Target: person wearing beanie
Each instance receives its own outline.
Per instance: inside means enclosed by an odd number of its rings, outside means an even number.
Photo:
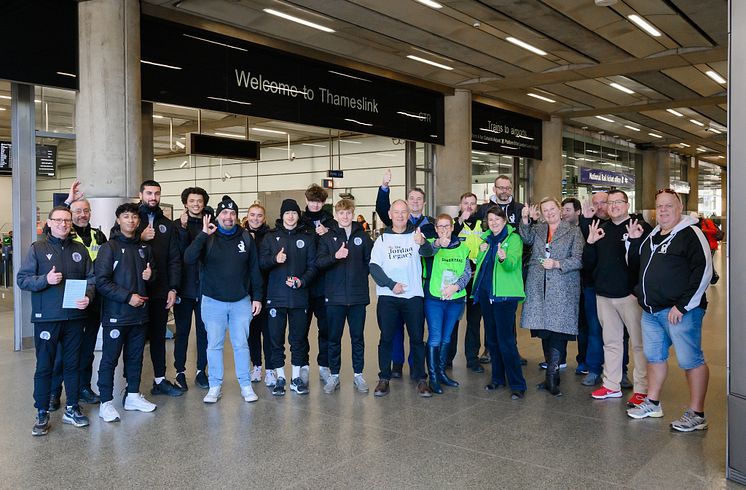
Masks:
[[[319,376],[323,384],[327,382],[330,375],[328,325],[325,298],[325,278],[326,274],[319,269],[309,288],[309,306],[307,310],[306,329],[309,333],[313,317],[316,316],[318,331],[318,352],[317,361],[319,368]],[[317,251],[320,247],[321,237],[325,236],[331,228],[336,228],[336,223],[332,215],[323,209],[325,203],[328,197],[327,191],[317,184],[312,184],[305,192],[306,208],[301,217],[300,226],[310,233],[315,237]],[[309,378],[305,368],[302,372],[304,379]]]
[[[248,341],[250,322],[262,309],[261,299],[264,293],[256,246],[251,234],[238,225],[238,205],[226,194],[216,208],[216,223],[211,222],[210,216],[204,216],[202,230],[184,252],[184,261],[188,264],[200,263],[202,301],[201,312],[208,338],[207,353],[209,389],[203,401],[207,403],[216,403],[222,396],[221,388],[223,381],[223,347],[227,328],[233,349],[235,370],[242,396],[246,402],[255,402],[258,398],[251,385],[249,368],[250,360]]]
[[[308,366],[309,354],[308,332],[306,328],[306,310],[309,304],[309,287],[316,271],[316,238],[299,226],[300,209],[296,201],[287,198],[282,203],[280,212],[281,216],[276,223],[276,229],[266,235],[262,243],[260,251],[260,265],[263,270],[268,272],[266,304],[268,311],[268,329],[271,339],[272,350],[271,359],[267,360],[266,369],[275,369],[276,379],[272,394],[279,397],[285,394],[286,379],[284,370],[285,358],[285,332],[288,325],[291,355],[292,373],[290,388],[298,394],[308,394],[307,368],[303,370],[305,375],[301,377],[301,368]]]

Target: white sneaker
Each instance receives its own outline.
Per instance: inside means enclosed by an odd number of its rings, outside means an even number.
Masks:
[[[255,393],[251,385],[246,385],[248,386],[241,387],[241,394],[245,401],[250,403],[258,400],[258,396]]]
[[[221,389],[220,385],[215,387],[210,387],[207,393],[203,399],[203,403],[216,403],[222,396]]]
[[[276,383],[277,379],[274,369],[270,369],[265,371],[265,385],[268,387],[274,387]]]
[[[326,384],[328,381],[328,379],[331,375],[331,371],[329,367],[319,366],[319,376],[322,383]]]
[[[309,375],[310,367],[307,365],[303,366],[301,366],[300,371],[300,377],[304,384],[308,386],[309,380]]]
[[[262,377],[262,369],[261,365],[257,366],[254,366],[251,372],[250,376],[250,380],[252,383],[259,382],[261,381]]]
[[[354,385],[358,392],[364,393],[368,393],[369,392],[369,388],[362,374],[356,374],[354,377],[353,381]]]
[[[325,393],[329,394],[333,393],[337,389],[339,389],[340,384],[339,380],[339,376],[329,375],[329,376],[323,389]]]
[[[149,401],[140,393],[128,393],[125,399],[124,409],[130,411],[153,412],[158,407]]]
[[[113,422],[120,421],[120,416],[118,412],[114,406],[113,407],[112,401],[106,401],[108,402],[101,403],[99,409],[99,417],[103,419],[106,422]]]

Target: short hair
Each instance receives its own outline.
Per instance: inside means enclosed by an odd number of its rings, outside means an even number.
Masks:
[[[582,207],[580,202],[577,198],[571,197],[569,197],[564,199],[561,203],[563,207],[568,204],[572,204],[573,206],[574,211],[580,211]]]
[[[313,184],[309,186],[305,192],[305,197],[307,201],[312,202],[318,202],[325,203],[328,197],[328,194],[326,190],[317,184]]]
[[[492,214],[502,219],[507,222],[507,216],[504,210],[499,206],[491,206],[487,211],[485,215],[485,219],[487,219],[489,214]]]
[[[453,223],[453,217],[450,215],[446,213],[442,213],[438,215],[435,220],[436,223],[441,220],[448,220],[452,225]]]
[[[140,192],[143,192],[145,187],[150,186],[161,188],[161,186],[157,181],[151,179],[143,181],[140,187]]]
[[[128,202],[120,205],[116,208],[115,214],[118,219],[122,213],[129,212],[135,214],[139,216],[139,208],[137,204]]]
[[[63,205],[59,205],[54,207],[49,211],[47,219],[51,219],[54,212],[57,211],[63,211],[71,215],[72,217],[72,214],[69,208]]]
[[[425,192],[422,188],[418,187],[414,187],[410,189],[407,195],[408,196],[413,192],[417,192],[421,194],[423,196],[423,200],[426,196]]]
[[[343,198],[336,203],[334,207],[335,211],[339,211],[343,210],[354,211],[355,209],[355,204],[353,200]]]
[[[476,200],[478,199],[476,195],[477,194],[475,194],[471,192],[466,192],[460,196],[459,201],[463,201],[466,198],[472,197]]]
[[[263,214],[266,215],[266,210],[264,206],[260,203],[258,202],[256,202],[249,206],[247,212],[253,208],[257,208],[261,209]]]
[[[187,205],[188,196],[191,194],[197,194],[203,196],[203,203],[206,207],[209,201],[209,196],[207,192],[203,188],[199,187],[188,187],[183,190],[181,194],[181,200],[182,204]]]
[[[507,180],[511,183],[511,187],[513,183],[512,181],[512,178],[505,174],[501,174],[495,178],[495,185],[497,181],[497,180],[504,179],[502,180]]]
[[[539,203],[539,207],[540,211],[544,203],[552,202],[558,207],[556,208],[561,208],[560,202],[559,202],[557,198],[550,196],[545,196]]]
[[[90,208],[90,203],[87,198],[83,197],[84,198],[76,199],[76,200],[71,202],[70,205],[71,208],[73,204],[78,203],[87,203],[89,206]]]
[[[607,192],[609,197],[613,194],[619,194],[623,195],[625,203],[630,201],[626,192],[620,189],[613,189]]]
[[[390,209],[393,209],[394,205],[395,205],[398,203],[403,203],[409,210],[409,206],[408,204],[405,200],[401,199],[395,199],[391,204]]]

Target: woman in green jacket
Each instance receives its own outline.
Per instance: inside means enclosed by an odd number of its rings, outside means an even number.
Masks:
[[[480,302],[484,321],[487,346],[490,352],[492,369],[492,382],[484,388],[492,391],[506,385],[506,378],[511,390],[511,398],[515,400],[523,398],[526,390],[526,383],[523,376],[513,327],[518,303],[525,298],[522,274],[522,263],[523,243],[520,237],[507,222],[506,215],[500,207],[496,206],[487,211],[487,221],[489,229],[483,236],[483,242],[480,249],[472,292],[475,304]]]

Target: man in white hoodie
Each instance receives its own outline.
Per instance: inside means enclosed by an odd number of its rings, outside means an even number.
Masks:
[[[425,239],[420,230],[409,222],[409,207],[404,200],[396,200],[388,212],[392,223],[375,242],[371,253],[370,273],[376,283],[378,296],[377,317],[381,335],[378,348],[379,368],[379,381],[375,390],[375,396],[384,396],[388,394],[391,375],[391,354],[392,340],[396,326],[403,320],[406,326],[410,341],[410,350],[413,360],[412,377],[418,381],[417,390],[421,397],[431,397],[432,393],[425,379],[424,362],[424,304],[422,284],[422,267],[420,256],[429,256],[433,254],[432,246]]]

